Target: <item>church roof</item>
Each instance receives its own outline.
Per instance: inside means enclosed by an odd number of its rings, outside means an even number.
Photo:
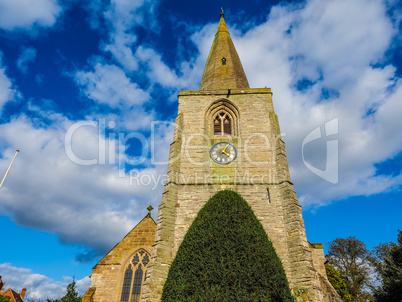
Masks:
[[[225,22],[222,10],[219,26],[213,42],[205,68],[200,87],[200,90],[240,89],[243,88],[249,88],[249,84],[242,66],[241,62],[231,38]]]

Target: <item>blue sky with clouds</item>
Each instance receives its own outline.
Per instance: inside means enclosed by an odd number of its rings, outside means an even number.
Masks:
[[[172,140],[172,123],[177,112],[177,92],[182,89],[198,89],[206,59],[216,30],[221,6],[225,8],[225,17],[251,87],[271,87],[274,94],[274,104],[286,146],[292,180],[302,206],[309,241],[326,243],[338,237],[356,236],[370,247],[396,239],[397,229],[402,229],[401,211],[402,125],[402,63],[401,28],[402,8],[398,0],[312,0],[292,2],[266,1],[208,1],[88,0],[35,0],[0,0],[0,170],[3,176],[16,150],[21,150],[0,192],[0,223],[3,234],[0,249],[0,273],[7,285],[16,290],[27,287],[27,297],[35,299],[54,298],[62,295],[67,283],[75,276],[82,294],[90,284],[91,267],[147,213],[146,207],[151,204],[156,208],[160,204],[169,145]],[[327,150],[330,142],[337,142],[337,161]],[[335,160],[326,167],[327,157]]]

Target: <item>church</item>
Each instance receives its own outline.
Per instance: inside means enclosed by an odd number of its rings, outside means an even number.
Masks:
[[[251,88],[228,30],[222,12],[219,25],[208,57],[199,90],[180,91],[178,97],[178,112],[175,122],[174,138],[170,148],[167,180],[155,223],[150,214],[152,207],[148,208],[149,212],[124,238],[94,266],[91,277],[92,284],[83,297],[83,302],[156,302],[161,300],[162,291],[171,265],[185,235],[198,213],[212,196],[223,190],[233,190],[245,199],[262,225],[282,263],[290,288],[295,292],[302,289],[307,293],[299,301],[342,301],[328,280],[324,266],[325,260],[322,244],[308,242],[300,205],[290,177],[284,142],[282,140],[277,116],[274,111],[271,88]]]

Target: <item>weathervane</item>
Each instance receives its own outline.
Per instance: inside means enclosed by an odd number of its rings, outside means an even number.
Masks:
[[[222,7],[221,8],[221,16],[225,15],[224,14],[224,11]]]

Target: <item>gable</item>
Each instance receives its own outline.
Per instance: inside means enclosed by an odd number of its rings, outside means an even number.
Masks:
[[[156,224],[152,217],[148,214],[118,243],[95,265],[94,270],[98,265],[115,264],[120,264],[136,250],[139,248],[144,248],[150,253],[150,249],[154,243],[155,240]]]

